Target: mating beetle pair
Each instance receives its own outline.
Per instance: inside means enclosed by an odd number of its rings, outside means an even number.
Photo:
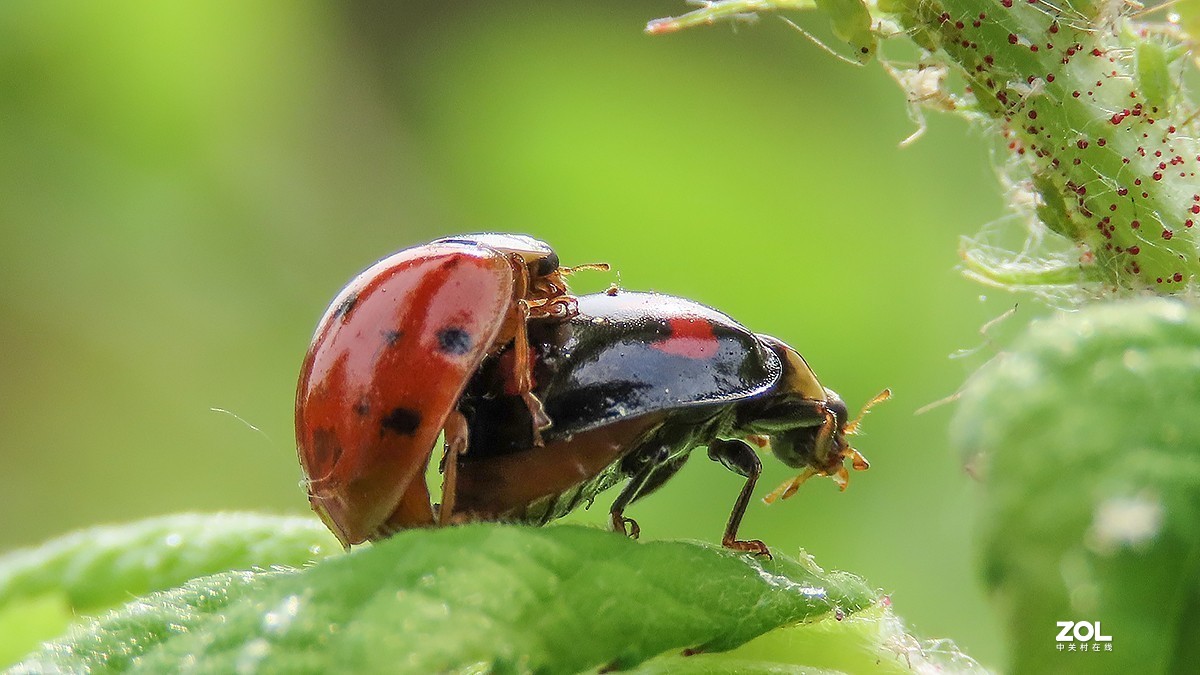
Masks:
[[[787,497],[810,475],[831,475],[845,487],[847,459],[855,469],[867,469],[866,460],[845,441],[856,428],[838,394],[822,387],[799,353],[777,339],[753,333],[725,315],[692,301],[663,295],[615,291],[576,298],[569,295],[557,257],[545,244],[523,236],[490,234],[448,238],[397,253],[365,271],[340,294],[323,317],[304,362],[297,399],[297,439],[312,506],[345,545],[381,538],[399,529],[477,520],[504,520],[540,524],[561,516],[623,480],[628,482],[611,507],[613,528],[637,537],[638,525],[623,515],[628,504],[658,488],[681,468],[693,448],[706,445],[709,457],[746,478],[722,538],[726,547],[767,555],[763,542],[738,540],[737,531],[762,467],[753,446],[767,446],[784,463],[804,471],[767,498]],[[432,507],[424,475],[438,434],[445,431],[442,504]]]

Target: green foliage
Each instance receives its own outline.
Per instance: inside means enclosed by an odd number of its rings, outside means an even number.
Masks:
[[[403,532],[386,541],[301,568],[226,572],[190,581],[179,588],[146,596],[102,617],[86,622],[16,665],[14,673],[57,671],[162,672],[186,666],[205,672],[574,672],[605,666],[625,668],[643,664],[641,672],[794,672],[798,665],[849,672],[907,672],[912,663],[957,663],[978,668],[959,653],[929,655],[904,631],[885,600],[855,575],[820,570],[808,556],[762,560],[708,545],[677,542],[639,543],[592,528],[565,526],[539,529],[498,525],[474,525],[446,529]],[[164,547],[161,538],[154,547],[139,539],[134,556],[151,558]],[[241,539],[234,527],[218,518],[213,521],[228,539]],[[292,541],[293,556],[311,553],[303,541]],[[105,587],[104,569],[92,569],[94,584]],[[49,585],[28,583],[43,594]],[[682,657],[685,649],[703,654]],[[47,549],[67,550],[54,542]],[[715,653],[741,647],[728,655]]]
[[[15,551],[0,557],[0,665],[12,662],[41,642],[60,634],[80,615],[94,615],[150,592],[172,588],[195,577],[233,569],[266,568],[279,565],[298,566],[342,549],[331,534],[319,523],[310,518],[278,517],[250,514],[230,513],[210,515],[182,514],[116,526],[95,527],[58,538],[34,548]]]
[[[952,429],[956,444],[986,476],[986,511],[982,518],[985,576],[1006,616],[1012,672],[1184,672],[1195,667],[1200,636],[1195,607],[1200,606],[1200,415],[1200,313],[1191,305],[1168,299],[1143,299],[1102,304],[1033,325],[1024,337],[970,380]],[[1101,621],[1103,632],[1114,637],[1112,653],[1082,655],[1059,653],[1055,648],[1056,621]]]

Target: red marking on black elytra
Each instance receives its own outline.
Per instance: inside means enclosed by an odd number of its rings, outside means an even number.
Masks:
[[[713,326],[707,321],[699,318],[689,317],[676,317],[668,320],[669,336],[662,340],[652,343],[653,347],[665,353],[696,359],[710,358],[715,355],[718,341],[713,331]]]
[[[506,351],[500,358],[499,371],[505,375],[503,386],[505,394],[509,396],[521,396],[521,389],[516,379],[512,375],[515,371],[516,352],[514,348]],[[536,372],[534,367],[539,361],[538,351],[530,344],[527,353],[527,361],[529,365],[529,377],[532,388],[537,386]]]

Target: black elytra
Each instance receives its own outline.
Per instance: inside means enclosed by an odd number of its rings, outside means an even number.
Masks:
[[[506,392],[504,356],[486,362],[468,386],[459,405],[468,422],[470,447],[457,466],[455,512],[461,520],[498,519],[540,524],[561,516],[610,487],[627,481],[611,509],[613,528],[636,535],[637,525],[622,514],[629,504],[659,488],[680,469],[693,449],[706,446],[710,457],[746,479],[727,524],[724,546],[769,555],[763,542],[738,540],[737,531],[762,467],[753,446],[768,437],[774,455],[785,464],[818,475],[845,475],[844,460],[861,457],[845,442],[846,408],[837,394],[822,387],[799,353],[777,339],[754,333],[722,313],[690,300],[664,295],[621,291],[579,297],[577,315],[566,323],[530,325],[535,391],[554,425],[542,433],[544,446],[533,445],[527,410],[521,398]]]

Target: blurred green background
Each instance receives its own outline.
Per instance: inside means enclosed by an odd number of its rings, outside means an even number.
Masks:
[[[822,379],[854,408],[887,385],[897,396],[872,414],[857,444],[874,464],[841,494],[830,481],[813,481],[785,504],[753,504],[741,532],[788,553],[804,546],[824,565],[858,572],[891,594],[898,611],[925,637],[951,637],[983,662],[999,665],[998,629],[977,584],[970,541],[976,489],[946,445],[949,405],[916,417],[913,410],[952,393],[983,358],[950,360],[951,352],[980,345],[979,327],[1013,303],[958,276],[956,238],[1003,214],[986,142],[956,119],[933,118],[927,137],[906,150],[896,144],[913,131],[901,93],[877,63],[861,70],[836,61],[775,19],[654,39],[640,33],[646,20],[684,10],[683,2],[251,2],[98,3],[9,0],[0,9],[0,293],[0,440],[7,479],[0,495],[0,548],[19,547],[79,526],[188,510],[246,509],[306,513],[290,418],[298,366],[317,319],[343,283],[380,256],[442,235],[491,229],[526,232],[552,243],[566,265],[607,260],[617,272],[578,274],[576,290],[597,291],[610,283],[694,297],[799,348]],[[630,511],[648,536],[718,540],[741,480],[700,455],[669,487]],[[768,460],[763,492],[790,476],[788,468]],[[581,519],[602,522],[599,507]]]

